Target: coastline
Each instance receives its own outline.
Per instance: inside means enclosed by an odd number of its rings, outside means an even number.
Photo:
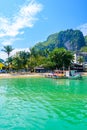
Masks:
[[[32,78],[32,77],[36,78],[43,77],[47,74],[49,73],[0,73],[0,79],[5,78]],[[87,72],[81,72],[79,73],[83,76],[87,76]]]
[[[81,72],[79,73],[83,76],[87,76],[87,72]]]
[[[0,75],[0,79],[5,78],[25,78],[38,77],[43,77],[43,74],[37,73],[32,73],[28,74],[24,73],[23,74],[19,73],[1,73]]]

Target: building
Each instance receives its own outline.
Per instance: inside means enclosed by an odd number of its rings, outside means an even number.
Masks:
[[[79,63],[78,59],[80,58],[78,57],[82,57],[83,59],[83,63],[86,62],[87,62],[87,52],[76,52],[74,55],[74,63]]]
[[[41,73],[47,72],[45,71],[47,70],[43,67],[35,67],[34,70],[34,72]]]
[[[0,59],[0,70],[4,68],[2,67],[5,67],[4,60],[2,59]]]
[[[76,52],[74,55],[74,68],[78,68],[77,69],[79,68],[82,72],[82,69],[83,71],[87,71],[87,52]],[[82,68],[83,66],[83,69]]]

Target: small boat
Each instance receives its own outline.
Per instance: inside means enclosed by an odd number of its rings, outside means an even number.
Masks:
[[[75,70],[65,71],[59,70],[54,71],[53,73],[49,73],[46,75],[44,76],[48,78],[59,79],[81,79],[82,78],[81,74],[77,73],[77,71]]]
[[[45,75],[45,77],[50,78],[58,79],[62,79],[66,78],[65,73],[63,70],[56,70],[52,73],[48,73],[50,74]]]
[[[81,79],[82,78],[81,74],[77,73],[77,71],[76,70],[73,70],[69,71],[69,73],[67,77],[69,78],[67,79]]]
[[[67,78],[72,79],[81,79],[83,77],[79,74],[75,74],[77,75],[70,76]]]
[[[53,73],[49,73],[44,76],[48,78],[53,78],[54,74]]]

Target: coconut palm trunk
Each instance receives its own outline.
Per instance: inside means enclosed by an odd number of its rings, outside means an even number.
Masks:
[[[12,46],[8,45],[3,47],[5,48],[1,50],[3,51],[7,54],[8,58],[8,71],[9,69],[9,58],[10,54],[13,50]]]

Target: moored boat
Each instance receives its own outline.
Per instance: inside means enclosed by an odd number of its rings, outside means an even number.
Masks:
[[[64,71],[60,70],[56,70],[52,73],[50,73],[46,75],[44,76],[50,78],[61,79],[66,78],[65,73]]]
[[[81,79],[82,77],[80,73],[79,72],[78,74],[76,70],[69,70],[71,71],[67,71],[67,73],[66,77],[68,77],[68,79]]]
[[[61,79],[81,79],[82,77],[80,73],[76,73],[78,72],[75,70],[65,71],[59,70],[54,71],[53,73],[49,73],[46,75],[44,76],[48,78]]]

